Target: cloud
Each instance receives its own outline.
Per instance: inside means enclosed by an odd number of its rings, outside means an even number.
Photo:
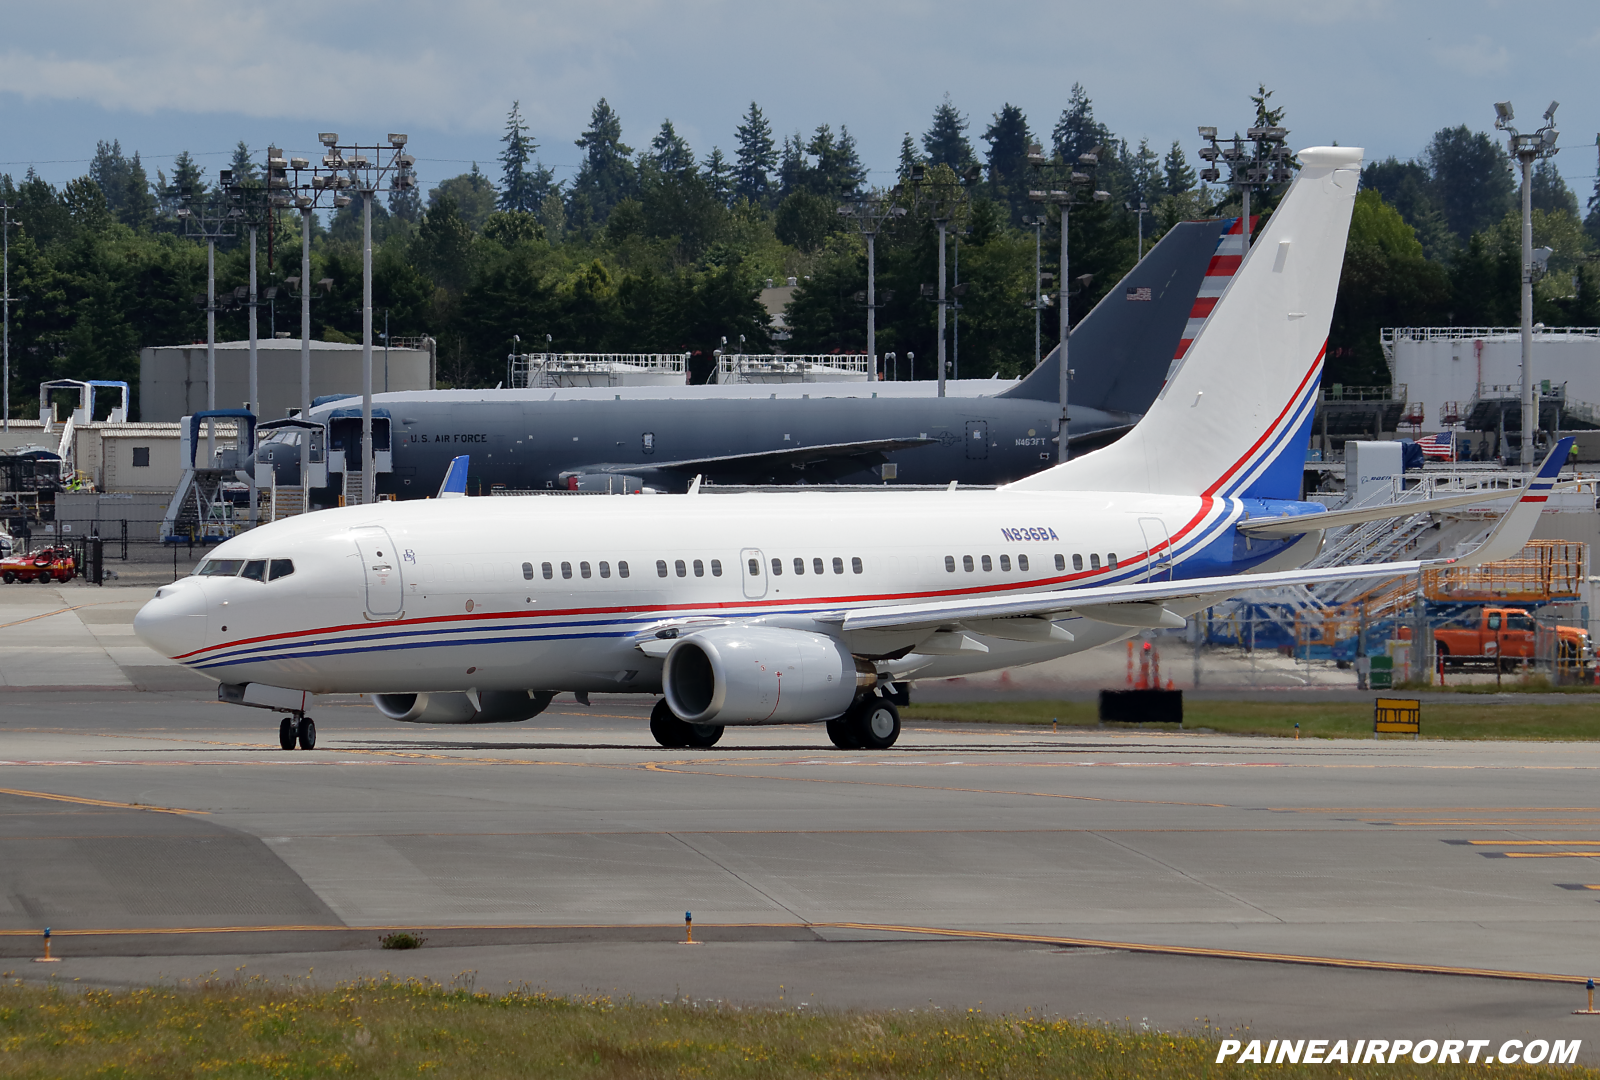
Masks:
[[[1469,42],[1437,45],[1431,50],[1436,63],[1458,74],[1473,76],[1499,74],[1509,68],[1510,54],[1506,46],[1493,40],[1486,35],[1478,35]]]

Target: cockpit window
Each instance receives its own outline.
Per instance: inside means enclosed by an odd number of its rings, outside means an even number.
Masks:
[[[292,575],[295,569],[292,560],[286,559],[273,559],[270,563],[270,569],[269,580],[275,580]]]
[[[267,560],[252,560],[246,562],[240,576],[261,582],[265,582]]]
[[[242,560],[226,560],[210,559],[203,563],[198,572],[198,576],[234,576],[238,574],[240,569],[243,564]]]

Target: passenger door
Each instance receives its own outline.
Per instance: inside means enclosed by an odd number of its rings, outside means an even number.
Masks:
[[[360,554],[366,589],[366,608],[369,615],[376,618],[392,618],[401,614],[403,603],[403,585],[400,558],[385,529],[378,526],[369,526],[350,530]]]
[[[1146,581],[1170,581],[1172,573],[1172,554],[1170,549],[1169,534],[1162,519],[1150,517],[1140,517],[1139,523],[1149,560]]]
[[[986,421],[968,421],[965,425],[965,434],[966,457],[970,460],[986,460],[988,456],[989,441]]]
[[[740,575],[743,582],[743,590],[745,598],[756,599],[764,597],[767,590],[766,565],[762,552],[758,549],[743,549],[740,553]]]

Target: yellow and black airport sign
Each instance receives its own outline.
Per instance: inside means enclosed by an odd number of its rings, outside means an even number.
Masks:
[[[1387,698],[1380,697],[1375,700],[1374,721],[1374,736],[1386,733],[1420,735],[1420,700]]]

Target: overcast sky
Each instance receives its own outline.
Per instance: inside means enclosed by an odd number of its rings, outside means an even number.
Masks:
[[[485,0],[238,4],[174,0],[56,0],[49,4],[7,4],[0,48],[0,170],[20,177],[30,164],[55,184],[84,172],[97,139],[119,138],[125,151],[139,150],[152,174],[188,148],[213,175],[236,141],[308,152],[323,129],[364,140],[407,131],[426,186],[462,171],[475,159],[493,175],[506,112],[518,98],[545,162],[569,179],[580,157],[573,143],[597,98],[606,96],[622,117],[625,143],[640,150],[667,117],[702,157],[718,144],[731,158],[739,116],[755,99],[780,133],[847,124],[877,182],[890,178],[903,131],[920,135],[945,92],[971,120],[973,143],[1002,103],[1013,102],[1047,135],[1076,80],[1087,87],[1099,120],[1133,143],[1146,136],[1160,151],[1179,138],[1193,161],[1198,123],[1243,129],[1251,120],[1247,96],[1262,79],[1277,93],[1296,147],[1334,141],[1367,147],[1368,157],[1416,155],[1434,130],[1459,123],[1491,129],[1493,101],[1510,98],[1530,131],[1551,98],[1562,100],[1560,169],[1584,203],[1593,187],[1600,102],[1583,93],[1600,39],[1600,4],[1555,0],[1534,7],[1486,0],[1213,0],[1205,5],[1152,0],[1141,4],[802,0],[768,2],[617,0],[570,2]]]

